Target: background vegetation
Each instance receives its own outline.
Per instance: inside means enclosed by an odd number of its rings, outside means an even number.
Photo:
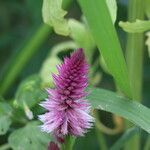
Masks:
[[[95,110],[93,114],[97,119],[95,127],[83,137],[77,138],[73,149],[85,149],[89,150],[94,149],[119,149],[124,146],[127,149],[142,149],[146,150],[150,149],[150,138],[148,137],[150,118],[149,114],[150,110],[145,107],[150,107],[150,67],[148,49],[145,43],[147,39],[146,35],[150,29],[150,24],[148,20],[150,16],[150,4],[149,0],[133,0],[129,1],[125,0],[117,0],[117,19],[116,16],[116,9],[112,4],[108,4],[103,0],[98,0],[86,2],[87,0],[76,1],[66,0],[63,1],[63,8],[67,10],[67,14],[61,10],[58,14],[53,8],[51,12],[43,7],[43,18],[42,17],[42,9],[43,1],[39,0],[1,0],[0,3],[0,146],[0,150],[12,148],[15,150],[29,150],[46,149],[48,143],[52,139],[49,135],[42,133],[36,127],[40,124],[37,120],[37,116],[45,111],[37,104],[46,97],[46,93],[44,92],[44,88],[53,86],[51,72],[56,72],[56,64],[61,63],[64,56],[69,55],[69,53],[78,47],[83,47],[88,61],[91,66],[89,77],[90,87],[98,87],[102,89],[94,90],[88,98],[94,107],[99,106],[99,110]],[[61,17],[56,21],[50,20],[49,16],[45,16],[53,12]],[[135,22],[137,18],[143,21],[134,24],[126,23],[125,21]],[[126,120],[131,121],[137,126],[134,126]],[[112,6],[109,10],[115,11],[109,12],[107,6]],[[67,23],[61,15],[64,13]],[[129,99],[137,100],[137,103]],[[119,117],[120,115],[128,120]],[[43,23],[43,19],[48,25]],[[102,88],[107,90],[103,92]],[[56,10],[60,7],[57,5]],[[110,92],[115,91],[117,94]],[[120,97],[116,94],[122,95]]]

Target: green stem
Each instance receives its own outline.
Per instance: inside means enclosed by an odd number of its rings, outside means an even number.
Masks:
[[[107,150],[107,147],[104,135],[103,134],[98,127],[99,114],[97,110],[95,110],[95,115],[94,116],[96,120],[95,123],[95,129],[98,141],[100,149],[105,150]]]
[[[144,150],[149,150],[150,148],[150,134],[147,138],[147,140],[144,147]]]
[[[105,138],[102,132],[99,131],[97,127],[95,130],[96,130],[96,133],[99,145],[100,149],[104,150],[108,150],[107,149]]]
[[[1,82],[0,87],[0,92],[2,95],[6,93],[6,92],[10,87],[21,72],[25,66],[36,52],[38,51],[40,47],[44,42],[45,40],[48,36],[52,30],[48,25],[42,24],[38,29],[34,35],[32,36],[31,37],[28,42],[27,42],[25,47],[19,51],[19,52],[15,57],[10,64],[9,69],[4,76],[4,77]]]
[[[126,54],[127,62],[129,73],[129,75],[131,86],[133,97],[133,99],[135,99],[139,101],[141,101],[142,81],[142,76],[143,52],[143,34],[141,33],[129,33],[128,36],[127,41],[127,45]],[[144,19],[143,4],[143,0],[130,0],[129,3],[129,21],[134,21],[137,19]]]
[[[65,139],[65,143],[61,145],[61,150],[72,150],[74,145],[75,141],[76,138],[72,136],[68,135],[67,135]]]
[[[5,150],[10,149],[10,145],[9,144],[5,144],[1,146],[0,145],[0,150]]]
[[[142,76],[143,52],[143,34],[141,33],[129,33],[128,36],[127,41],[126,56],[128,68],[129,74],[130,83],[133,97],[132,98],[137,100],[140,101],[141,101],[142,95]],[[130,0],[129,3],[128,16],[128,20],[131,21],[131,22],[137,20],[135,19],[139,19],[143,20],[144,18],[144,5],[143,0]],[[130,149],[132,144],[132,150],[138,150],[140,147],[140,137],[139,135],[135,135],[127,144],[127,147],[125,148]],[[127,124],[127,129],[129,125],[130,126],[128,122]]]
[[[135,127],[133,127],[129,129],[125,131],[125,132],[115,143],[110,149],[111,150],[120,150],[126,142],[127,140],[128,142],[128,139],[132,138],[134,135],[139,133],[139,128]]]
[[[144,146],[144,150],[149,150],[150,148],[150,135],[148,135],[147,139]]]

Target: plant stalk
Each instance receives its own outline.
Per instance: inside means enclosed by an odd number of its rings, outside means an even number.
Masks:
[[[143,59],[143,34],[141,33],[128,33],[127,40],[126,55],[127,65],[129,73],[129,76],[132,94],[133,97],[132,98],[138,101],[141,101],[142,97],[142,83]],[[143,20],[144,18],[144,4],[143,0],[129,0],[128,15],[128,21],[133,22],[137,19],[139,19]],[[126,148],[129,149],[130,149],[132,144],[132,150],[136,150],[140,149],[140,136],[139,134],[135,136],[127,143]],[[130,125],[131,126],[129,122],[127,122],[127,129]]]
[[[76,138],[72,136],[68,135],[65,137],[65,141],[64,144],[61,145],[61,150],[73,150],[73,148],[75,141]]]
[[[95,124],[95,130],[97,137],[99,145],[99,148],[103,150],[107,150],[108,149],[107,146],[106,141],[104,135],[98,126],[99,126],[99,115],[98,110],[94,110]]]
[[[145,143],[144,150],[149,150],[150,148],[150,136],[149,134]]]

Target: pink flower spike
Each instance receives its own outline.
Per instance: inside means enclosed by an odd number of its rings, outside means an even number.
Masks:
[[[86,130],[90,128],[91,128],[95,119],[89,114],[90,110],[90,106],[88,102],[86,101],[85,97],[88,93],[84,91],[88,84],[88,65],[85,59],[84,52],[83,54],[83,49],[80,48],[73,52],[70,57],[68,57],[64,59],[64,63],[58,66],[57,66],[59,74],[57,75],[53,75],[54,82],[55,86],[55,89],[49,89],[47,90],[48,94],[48,98],[43,103],[42,101],[41,106],[45,108],[48,112],[44,114],[39,116],[39,119],[44,123],[41,127],[44,132],[50,133],[54,134],[57,138],[63,138],[63,136],[68,135],[81,136],[88,131]]]

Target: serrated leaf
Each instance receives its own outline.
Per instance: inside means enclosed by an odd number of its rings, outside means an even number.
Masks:
[[[150,58],[150,31],[146,33],[147,39],[145,43],[146,44],[148,48],[148,53]]]
[[[150,20],[138,20],[138,18],[135,22],[131,22],[133,23],[127,21],[127,22],[120,21],[119,24],[120,28],[121,26],[123,30],[130,33],[140,33],[150,30]]]
[[[29,77],[21,83],[16,93],[15,97],[15,101],[19,107],[24,108],[24,104],[25,102],[30,109],[32,107],[40,101],[44,99],[46,97],[46,93],[41,88],[41,79],[39,75],[33,75]]]
[[[0,135],[2,135],[6,134],[11,124],[11,119],[12,109],[10,105],[4,102],[0,102]]]
[[[51,139],[49,135],[40,131],[39,124],[38,122],[31,122],[29,123],[24,127],[14,131],[9,137],[8,140],[10,147],[14,150],[46,150],[48,143]]]
[[[69,30],[68,26],[67,21],[64,17],[67,13],[66,11],[62,9],[62,0],[43,0],[42,14],[44,22],[45,23],[53,27],[56,33],[58,34],[65,35],[65,36],[69,35]]]
[[[115,23],[117,15],[117,5],[116,0],[106,0],[107,5],[110,13],[113,24]]]
[[[107,90],[96,88],[92,88],[94,89],[90,89],[90,93],[91,93],[88,97],[88,99],[93,107],[94,108],[95,108],[110,112],[125,118],[126,119],[130,121],[134,124],[140,127],[144,130],[150,133],[150,113],[150,109],[141,104],[137,102],[116,94],[113,92]]]

